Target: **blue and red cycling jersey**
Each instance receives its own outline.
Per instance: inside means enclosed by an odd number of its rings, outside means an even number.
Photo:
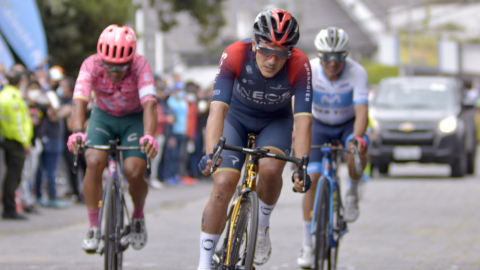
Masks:
[[[261,73],[255,61],[255,54],[252,50],[252,46],[251,40],[246,41],[239,41],[227,47],[222,55],[220,62],[219,70],[215,79],[213,97],[212,102],[219,101],[231,106],[228,108],[253,116],[263,118],[277,117],[281,115],[291,115],[292,111],[291,102],[291,98],[295,95],[294,115],[305,114],[311,115],[312,103],[311,69],[309,60],[305,54],[298,48],[294,48],[290,58],[286,62],[282,69],[272,78],[264,78]]]

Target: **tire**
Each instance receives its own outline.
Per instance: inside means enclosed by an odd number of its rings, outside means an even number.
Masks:
[[[243,196],[241,203],[235,227],[231,238],[232,240],[231,246],[229,251],[230,257],[228,268],[235,269],[235,265],[242,265],[246,269],[253,270],[253,263],[255,255],[256,240],[258,228],[258,195],[254,190]]]
[[[330,247],[327,252],[328,264],[328,270],[336,270],[337,266],[338,253],[339,249],[341,233],[346,228],[346,224],[344,222],[340,212],[341,211],[340,190],[338,190],[334,195],[335,202],[333,208],[333,215],[332,219],[333,231],[333,240],[338,243],[336,247]]]
[[[322,270],[326,269],[324,264],[329,261],[327,256],[327,252],[329,249],[328,236],[329,210],[329,191],[330,193],[329,187],[327,184],[327,179],[323,177],[319,180],[320,190],[316,212],[315,225],[315,230],[314,237],[315,235],[314,246],[315,244],[314,250],[315,256],[314,265],[314,270]]]
[[[105,270],[118,270],[118,264],[116,250],[116,236],[115,228],[117,212],[115,185],[114,177],[108,177],[106,183],[106,187],[105,206],[105,216],[104,241],[104,262]]]
[[[467,156],[467,174],[475,174],[475,159],[476,153],[475,149],[468,153]]]
[[[384,174],[388,174],[389,168],[389,164],[387,163],[379,163],[381,164],[377,164],[378,169],[379,173]]]
[[[455,159],[451,165],[451,177],[460,178],[458,177],[463,177],[467,172],[467,154],[463,153],[462,153],[458,159]]]

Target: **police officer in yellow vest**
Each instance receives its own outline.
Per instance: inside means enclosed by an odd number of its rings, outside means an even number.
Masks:
[[[33,127],[25,100],[23,98],[19,88],[21,81],[27,79],[23,72],[19,71],[11,71],[7,77],[9,82],[0,93],[0,146],[4,148],[7,171],[3,188],[3,199],[4,211],[2,215],[2,219],[26,219],[26,217],[16,212],[15,192],[20,183],[22,170],[24,163],[26,154],[29,152],[33,135]]]

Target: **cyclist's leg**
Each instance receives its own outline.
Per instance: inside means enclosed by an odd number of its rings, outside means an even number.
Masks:
[[[92,149],[88,149],[85,154],[86,164],[83,186],[83,191],[89,219],[89,230],[82,246],[85,251],[95,251],[98,246],[98,241],[97,236],[99,224],[98,218],[99,214],[99,202],[102,198],[103,189],[102,184],[102,174],[107,163],[108,157],[108,153],[105,151]],[[87,132],[87,145],[103,145],[107,144],[109,140],[114,139],[113,133],[107,123],[109,119],[105,119],[106,116],[100,110],[95,108],[91,116]]]
[[[122,153],[124,158],[123,167],[125,176],[129,184],[129,190],[134,206],[134,210],[132,214],[132,226],[131,243],[133,248],[138,250],[144,247],[147,241],[147,232],[145,222],[144,212],[143,212],[145,201],[148,191],[148,184],[145,180],[146,164],[146,155],[139,150],[134,150],[130,151],[125,151]],[[122,146],[139,146],[139,140],[143,135],[143,113],[139,113],[121,117],[121,121],[119,133]]]
[[[234,193],[240,177],[241,169],[245,160],[245,154],[224,150],[221,155],[223,161],[213,176],[214,182],[214,186],[211,195],[203,212],[200,239],[200,256],[198,269],[210,269],[211,265],[212,257],[221,234],[226,224],[228,205]],[[224,122],[223,138],[225,136],[227,144],[246,146],[247,142],[247,133],[240,122],[232,116],[230,111]]]
[[[255,253],[255,264],[261,265],[267,262],[270,256],[272,250],[269,235],[270,217],[278,199],[283,185],[282,173],[286,162],[274,159],[261,159],[259,169],[259,179],[257,185],[257,191],[259,199],[259,217],[256,252]],[[270,152],[275,154],[288,155],[291,148],[293,123],[293,116],[287,116],[283,118],[271,119],[257,119],[257,126],[262,129],[258,134],[256,142],[256,146],[270,149]]]
[[[313,263],[313,245],[311,233],[311,224],[312,214],[317,189],[318,181],[321,176],[323,154],[320,149],[311,149],[310,154],[310,158],[308,168],[307,170],[312,181],[312,185],[309,191],[306,192],[303,196],[302,206],[303,214],[303,236],[302,247],[300,255],[297,259],[297,264],[302,267],[311,267]],[[324,125],[314,118],[312,124],[312,145],[322,145],[325,143],[330,143],[332,140],[332,128],[328,126]]]
[[[350,180],[350,184],[347,190],[345,200],[345,205],[344,220],[348,222],[353,222],[358,218],[359,214],[359,208],[358,187],[362,174],[357,174],[355,167],[354,155],[348,154],[346,157],[346,161],[349,173]],[[347,139],[353,132],[354,122],[354,118],[352,120],[346,123],[344,129],[342,136],[342,142],[346,144]],[[362,173],[367,163],[367,157],[366,152],[362,155],[360,155],[362,166]],[[353,143],[351,140],[345,147],[350,149],[353,148]]]

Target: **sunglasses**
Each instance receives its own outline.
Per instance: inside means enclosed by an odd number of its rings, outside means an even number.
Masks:
[[[329,62],[334,61],[338,63],[344,61],[347,55],[347,52],[338,52],[328,53],[318,52],[318,55],[321,60],[321,61],[329,63]]]
[[[129,63],[122,65],[111,65],[106,63],[102,61],[102,63],[101,65],[106,71],[111,72],[123,72],[127,70],[130,66],[130,63]]]
[[[279,60],[283,60],[289,58],[291,55],[291,51],[289,50],[275,50],[275,49],[259,45],[257,41],[255,41],[256,46],[257,50],[261,55],[267,59],[269,59],[275,55],[276,59]]]

